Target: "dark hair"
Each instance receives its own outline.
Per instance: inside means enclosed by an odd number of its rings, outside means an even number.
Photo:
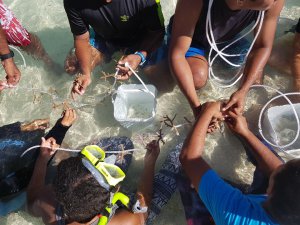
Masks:
[[[74,222],[85,223],[90,221],[104,209],[109,200],[110,195],[109,192],[102,188],[90,172],[83,165],[80,157],[72,157],[63,161],[58,165],[57,174],[55,178],[53,186],[57,201],[62,205],[65,217],[65,218],[69,223]]]
[[[274,218],[279,224],[290,225],[300,225],[300,159],[296,159],[290,161],[284,165],[282,169],[277,172],[274,177],[274,184],[271,195],[269,201],[269,206],[268,208],[271,214]]]

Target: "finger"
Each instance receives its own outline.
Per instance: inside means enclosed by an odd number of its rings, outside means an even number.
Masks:
[[[69,118],[70,116],[70,110],[68,109],[65,111],[64,118]]]
[[[233,117],[231,118],[237,119],[238,118],[238,114],[232,111],[229,111],[228,113],[230,117]]]
[[[128,80],[129,78],[130,77],[126,74],[127,75],[119,75],[117,76],[117,80],[123,80],[121,81],[125,80]]]
[[[227,110],[231,107],[237,102],[231,99],[226,105],[226,106],[222,108],[222,111],[226,111]]]
[[[73,120],[76,120],[77,119],[77,115],[75,110],[73,108],[72,111]]]
[[[236,115],[241,115],[241,109],[239,108],[234,108],[233,111]]]
[[[40,139],[42,140],[42,144],[40,145],[42,145],[46,143],[46,139],[43,137]]]

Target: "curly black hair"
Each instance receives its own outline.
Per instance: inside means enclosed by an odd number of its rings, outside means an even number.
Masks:
[[[110,193],[102,187],[99,184],[90,172],[83,166],[80,156],[69,158],[61,162],[58,166],[57,173],[53,183],[54,191],[56,196],[56,200],[62,205],[64,213],[65,220],[69,223],[74,222],[85,223],[90,221],[104,209],[109,201]]]
[[[300,159],[295,159],[286,163],[274,176],[274,184],[271,193],[269,202],[270,202],[269,210],[271,214],[279,224],[290,225],[300,225]]]

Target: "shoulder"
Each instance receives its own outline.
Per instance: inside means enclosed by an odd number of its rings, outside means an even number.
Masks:
[[[143,225],[145,220],[144,215],[142,214],[135,214],[125,209],[119,209],[108,224],[109,225],[118,225],[122,224],[123,225],[133,225],[131,224],[139,225]]]

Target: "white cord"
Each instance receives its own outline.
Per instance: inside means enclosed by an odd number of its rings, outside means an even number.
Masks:
[[[125,61],[125,67],[129,68],[129,69],[136,77],[141,83],[149,94],[150,94],[155,98],[154,92],[153,94],[147,87],[140,77],[138,75],[132,68],[127,61],[126,63]]]
[[[213,64],[218,55],[219,56],[228,64],[234,67],[241,67],[244,63],[240,65],[236,64],[235,64],[226,58],[227,57],[234,57],[239,56],[246,55],[244,61],[246,61],[261,30],[264,18],[264,11],[260,11],[257,19],[253,27],[247,32],[243,35],[224,47],[220,50],[218,48],[213,34],[211,18],[211,11],[212,5],[214,0],[210,0],[209,2],[206,23],[206,36],[211,48],[209,52],[208,62],[209,64],[209,77],[216,86],[223,88],[228,88],[233,86],[242,78],[243,74],[244,73],[241,73],[242,68],[231,78],[229,80],[225,81],[215,76],[214,72],[213,71]],[[257,32],[248,50],[247,54],[228,54],[224,53],[225,48],[226,49],[246,36],[250,33],[257,27],[258,23],[259,23],[258,31]],[[211,60],[211,56],[213,49],[216,53],[216,55]],[[222,83],[226,83],[227,84],[222,84]]]
[[[27,65],[26,66],[26,61],[23,55],[19,49],[11,45],[8,46],[13,49],[19,53],[23,61],[23,66],[26,67]]]
[[[295,108],[293,104],[287,96],[292,95],[300,95],[300,93],[299,92],[287,93],[285,94],[273,88],[266,85],[253,85],[250,87],[262,87],[266,89],[270,89],[278,93],[279,95],[274,97],[265,104],[261,111],[259,116],[258,125],[259,131],[263,139],[270,145],[274,147],[278,148],[282,151],[283,151],[282,148],[286,148],[294,144],[297,140],[299,136],[300,130],[300,123],[298,115]],[[284,97],[287,101],[291,107],[295,116],[297,125],[297,133],[294,139],[289,143],[285,145],[280,145],[277,143],[275,144],[266,139],[266,138],[263,133],[262,128],[262,117],[265,110],[270,103],[275,100],[281,97]]]
[[[105,153],[110,154],[117,154],[121,153],[132,152],[140,150],[141,149],[126,149],[128,150],[114,151],[105,151]],[[74,152],[81,152],[81,150],[74,149],[60,148],[59,148],[54,149],[59,151]],[[34,149],[42,147],[41,145],[36,145],[34,146],[33,146],[29,148],[25,151],[24,151],[20,157],[22,157],[30,151]],[[44,147],[47,148],[51,148],[49,147]]]

